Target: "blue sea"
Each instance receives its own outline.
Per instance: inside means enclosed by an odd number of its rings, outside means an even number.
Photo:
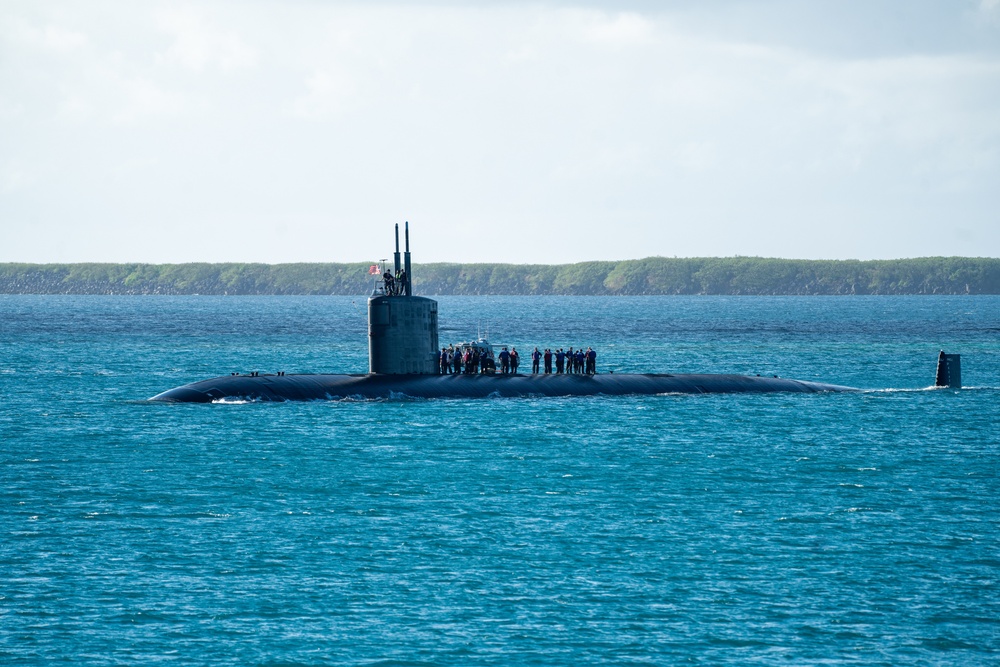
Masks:
[[[148,398],[173,386],[232,372],[364,372],[367,368],[365,297],[170,297],[0,296],[0,665],[140,665],[998,665],[1000,654],[1000,297],[440,297],[441,342],[467,340],[480,332],[525,352],[534,347],[594,346],[600,371],[757,373],[856,386],[862,393],[353,401],[190,405],[149,403]],[[939,350],[962,354],[964,389],[931,389]]]

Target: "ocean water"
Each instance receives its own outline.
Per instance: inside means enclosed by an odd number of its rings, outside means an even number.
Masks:
[[[1000,302],[999,297],[441,297],[441,341],[460,341],[487,329],[493,341],[519,347],[595,346],[599,371],[759,373],[857,386],[859,394],[602,397],[547,399],[343,401],[275,404],[160,405],[145,399],[173,386],[233,371],[362,372],[367,361],[365,297],[0,297],[0,665],[469,665],[703,664],[708,665],[997,665],[1000,661]],[[930,389],[939,349],[962,354],[964,390]]]

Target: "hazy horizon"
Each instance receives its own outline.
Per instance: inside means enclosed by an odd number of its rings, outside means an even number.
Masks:
[[[450,265],[462,265],[479,264],[525,266],[561,266],[585,263],[612,263],[637,262],[660,259],[675,260],[715,260],[750,259],[783,261],[826,262],[902,262],[920,260],[937,259],[991,260],[1000,258],[986,255],[972,256],[950,255],[884,258],[877,257],[868,259],[848,258],[837,259],[740,255],[718,256],[674,256],[651,255],[643,257],[600,259],[587,259],[574,261],[545,263],[541,262],[477,261],[436,260],[432,261],[412,261],[413,266],[446,264]],[[257,264],[273,266],[288,264],[355,264],[362,265],[385,260],[390,266],[393,262],[391,252],[388,258],[381,257],[357,260],[329,261],[324,260],[275,262],[232,260],[165,261],[161,262],[127,261],[78,261],[56,262],[31,262],[11,260],[2,260],[0,264],[55,265],[104,264],[113,265],[131,265],[136,264],[161,265],[208,264],[214,265],[231,264]]]

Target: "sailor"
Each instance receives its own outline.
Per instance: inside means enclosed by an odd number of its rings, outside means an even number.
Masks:
[[[562,348],[559,348],[556,353],[556,373],[561,375],[564,371],[565,363],[566,359],[566,355]]]
[[[569,346],[567,353],[566,373],[574,373],[574,360],[575,358],[573,348]]]
[[[456,348],[454,353],[453,360],[454,364],[453,366],[455,374],[460,374],[462,369],[462,354],[460,348]]]
[[[585,354],[581,345],[577,350],[574,357],[575,363],[575,371],[582,374],[584,371]]]
[[[586,353],[586,372],[592,375],[596,374],[596,359],[597,353],[589,346]]]
[[[550,349],[546,348],[543,355],[545,370],[544,369],[545,374],[552,374],[552,353]]]
[[[387,271],[383,274],[384,290],[385,294],[390,296],[394,294],[394,279],[391,273]]]
[[[513,374],[517,374],[519,363],[519,353],[517,352],[515,347],[512,347],[510,355],[511,371]]]
[[[508,374],[510,365],[510,354],[505,345],[499,354],[499,358],[501,369],[501,374]]]
[[[535,374],[539,373],[539,369],[541,357],[541,353],[536,346],[531,354],[532,364],[532,373]]]
[[[496,370],[496,366],[494,357],[491,350],[485,350],[481,356],[481,373],[488,374],[494,374]]]
[[[448,369],[447,348],[443,347],[439,356],[440,374],[448,374]]]

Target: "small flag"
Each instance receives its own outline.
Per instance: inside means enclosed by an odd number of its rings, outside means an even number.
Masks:
[[[380,273],[379,267],[376,265],[371,265],[369,270],[369,274],[372,275],[376,275]]]

